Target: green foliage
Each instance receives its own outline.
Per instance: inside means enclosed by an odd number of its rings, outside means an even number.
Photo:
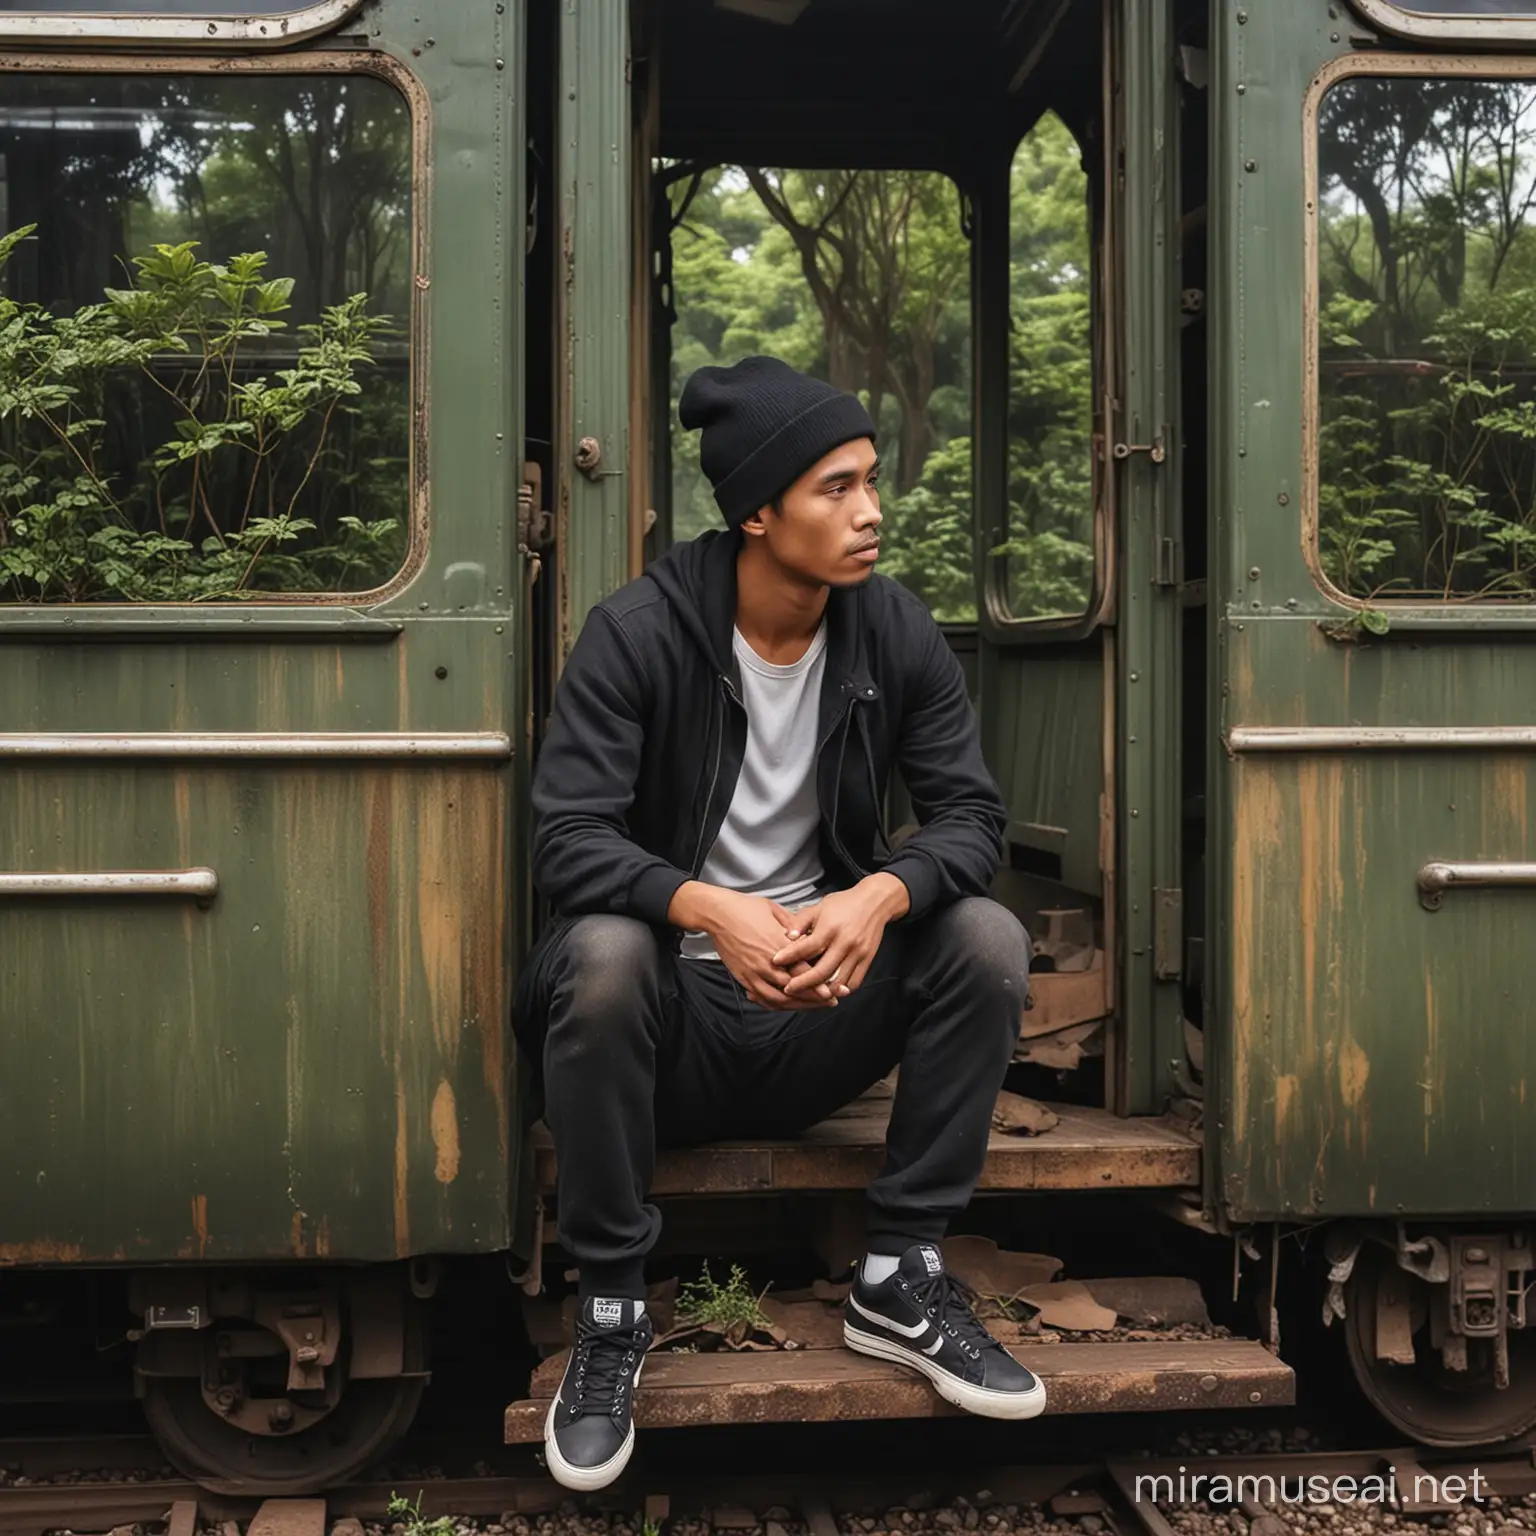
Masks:
[[[678,1321],[694,1325],[714,1324],[726,1328],[739,1324],[751,1329],[768,1329],[771,1325],[760,1309],[762,1295],[753,1292],[741,1267],[733,1264],[729,1280],[724,1286],[714,1281],[706,1262],[700,1280],[683,1285],[679,1291],[676,1312]]]
[[[942,622],[975,622],[975,520],[971,477],[969,243],[960,226],[957,191],[946,178],[929,172],[806,172],[725,167],[673,183],[672,484],[674,537],[687,539],[720,522],[707,481],[697,467],[697,438],[680,430],[675,408],[683,383],[696,368],[765,351],[860,394],[881,432],[884,549],[880,569],[918,593]],[[1006,560],[1013,611],[1028,616],[1083,611],[1092,577],[1092,405],[1087,188],[1073,139],[1059,120],[1047,114],[1024,140],[1015,159],[1012,189],[1012,343],[1009,412],[1009,525],[991,555]]]
[[[194,241],[159,243],[133,259],[135,281],[65,315],[0,296],[0,590],[17,601],[38,602],[231,600],[263,591],[324,591],[373,586],[397,568],[405,547],[405,463],[383,446],[403,405],[386,386],[365,400],[362,380],[390,318],[368,314],[365,292],[321,309],[316,323],[299,326],[291,366],[271,369],[295,280],[265,276],[266,254],[246,251],[219,265],[198,258]],[[0,280],[19,245],[35,231],[30,224],[0,240]]]
[[[1421,596],[1447,600],[1536,597],[1536,251],[1529,220],[1536,197],[1536,150],[1529,122],[1536,95],[1525,81],[1347,81],[1327,97],[1319,131],[1325,193],[1320,216],[1319,551],[1323,569],[1340,590],[1362,598]],[[1354,630],[1378,631],[1367,608]]]
[[[421,1513],[422,1492],[420,1490],[414,1503],[401,1495],[391,1494],[387,1512],[393,1522],[404,1524],[406,1536],[454,1536],[457,1526],[451,1516],[440,1516],[430,1521],[425,1520]]]

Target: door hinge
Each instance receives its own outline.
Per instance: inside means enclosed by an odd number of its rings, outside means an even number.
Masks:
[[[1182,973],[1182,888],[1154,888],[1154,977],[1160,981],[1178,980]]]

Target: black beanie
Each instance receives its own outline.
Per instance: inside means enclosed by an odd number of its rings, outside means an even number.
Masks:
[[[728,525],[733,528],[768,504],[825,455],[845,443],[864,437],[875,438],[875,428],[858,397],[796,371],[774,357],[753,355],[730,367],[706,366],[692,373],[683,391],[678,409],[682,426],[689,431],[701,428],[700,463],[714,488],[715,499]]]

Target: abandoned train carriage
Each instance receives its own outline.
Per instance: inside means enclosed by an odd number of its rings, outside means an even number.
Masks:
[[[6,3],[0,11],[0,596],[0,969],[5,1049],[0,1301],[30,1319],[40,1274],[77,1270],[132,1309],[135,1386],[170,1457],[205,1482],[293,1491],[348,1476],[404,1430],[425,1385],[424,1315],[457,1260],[502,1254],[536,1296],[551,1242],[552,1155],[530,1118],[506,1031],[512,977],[539,918],[527,875],[526,784],[561,657],[589,608],[692,525],[668,401],[688,337],[690,197],[713,186],[720,271],[749,269],[748,192],[776,216],[782,272],[833,287],[818,238],[872,187],[925,198],[930,266],[953,246],[948,331],[891,301],[888,360],[824,292],[820,363],[887,397],[899,490],[887,519],[893,571],[931,598],[970,674],[988,753],[1013,815],[997,890],[1042,942],[1018,1072],[1057,1085],[1059,1124],[1035,1137],[996,1136],[977,1211],[1119,1191],[1270,1265],[1321,1224],[1334,1279],[1287,1268],[1284,1286],[1326,1285],[1361,1386],[1399,1431],[1432,1445],[1508,1443],[1536,1425],[1526,1308],[1536,1196],[1531,917],[1536,563],[1536,5],[1529,0],[884,0],[502,0],[424,8],[403,1]],[[881,1102],[871,1099],[794,1145],[729,1145],[663,1156],[657,1193],[726,1248],[732,1212],[791,1212],[832,1265],[845,1211],[880,1156]],[[1288,1402],[1293,1374],[1259,1339],[1039,1347],[1054,1411]],[[748,1380],[754,1417],[935,1412],[928,1390],[827,1350],[730,1357],[707,1392],[677,1355],[647,1374],[642,1424],[730,1418]],[[948,347],[946,482],[933,475],[935,358]],[[506,1435],[538,1438],[538,1373]],[[1055,192],[1062,250],[1041,256],[1042,198]],[[725,287],[710,345],[746,300]]]

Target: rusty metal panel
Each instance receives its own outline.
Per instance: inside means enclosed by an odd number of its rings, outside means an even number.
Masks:
[[[505,1237],[507,960],[496,921],[508,896],[499,862],[484,855],[505,839],[506,775],[492,765],[230,765],[14,765],[0,769],[0,865],[134,868],[196,854],[217,867],[221,889],[206,905],[145,895],[0,899],[0,991],[4,997],[10,1101],[0,1132],[5,1189],[0,1262],[327,1257],[370,1258],[497,1247]]]
[[[1526,1106],[1536,1093],[1536,1043],[1527,1027],[1536,966],[1529,936],[1536,908],[1529,888],[1450,889],[1432,911],[1419,882],[1426,862],[1528,860],[1536,849],[1536,751],[1384,745],[1371,750],[1238,751],[1230,766],[1233,817],[1231,1073],[1222,1153],[1226,1198],[1243,1213],[1323,1215],[1525,1209],[1536,1186],[1536,1127]],[[1314,628],[1247,627],[1233,648],[1234,718],[1273,725],[1278,677],[1308,676],[1307,712],[1319,719],[1459,727],[1535,721],[1524,651],[1480,642],[1436,647],[1431,668],[1423,652],[1387,646],[1339,649]]]

